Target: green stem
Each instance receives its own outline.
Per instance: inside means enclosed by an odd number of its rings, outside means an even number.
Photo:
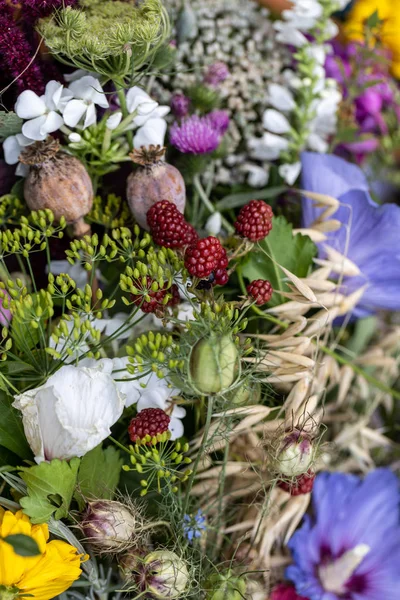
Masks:
[[[213,397],[208,397],[207,415],[202,440],[195,460],[193,465],[193,469],[188,482],[185,499],[182,511],[183,515],[187,513],[188,506],[191,492],[199,463],[201,459],[207,444],[208,440],[208,436],[210,428],[212,416],[213,408]]]
[[[198,175],[195,175],[193,179],[193,184],[201,199],[204,204],[211,214],[217,212],[213,204],[209,199],[202,186]],[[225,229],[229,233],[234,233],[234,228],[229,222],[226,218],[221,215],[221,219]]]
[[[125,119],[129,116],[128,108],[127,110],[126,98],[124,90],[125,89],[119,85],[121,84],[115,83],[115,86],[117,90],[117,93],[120,103],[121,110]],[[129,146],[132,151],[133,149],[133,136],[132,131],[127,131],[126,134]]]

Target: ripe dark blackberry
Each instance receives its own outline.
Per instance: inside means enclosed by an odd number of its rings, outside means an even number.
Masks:
[[[147,222],[150,228],[150,231],[154,241],[158,245],[170,248],[179,248],[194,243],[198,238],[197,232],[185,219],[181,212],[177,208],[175,204],[165,199],[154,204],[147,212]]]
[[[295,478],[291,481],[286,481],[282,480],[278,481],[278,486],[285,491],[291,494],[291,496],[296,496],[308,493],[312,491],[314,483],[315,478],[315,474],[310,470],[308,472],[301,475]]]
[[[252,200],[241,209],[234,225],[237,233],[253,242],[263,239],[267,236],[272,228],[272,221],[273,213],[271,207],[262,200]]]
[[[219,267],[219,263],[226,253],[219,240],[212,236],[201,239],[187,248],[185,255],[185,266],[190,275],[203,279],[207,278]]]
[[[137,442],[143,440],[148,435],[152,437],[165,432],[168,431],[170,421],[170,417],[162,409],[156,408],[148,408],[139,412],[136,417],[132,419],[128,428],[129,436],[132,442]]]
[[[223,253],[218,263],[217,268],[214,273],[215,277],[215,285],[224,285],[228,282],[229,278],[227,271],[228,263],[228,258],[225,250],[223,247]]]
[[[131,295],[131,298],[134,304],[139,307],[145,313],[154,313],[157,315],[162,316],[167,306],[174,306],[180,302],[180,299],[178,287],[174,284],[169,288],[164,288],[154,291],[151,289],[154,282],[150,277],[146,277],[146,285],[143,285],[142,280],[134,280],[134,284],[140,293]],[[173,295],[168,301],[168,302],[164,304],[164,299],[167,294]],[[144,299],[147,295],[151,299],[149,300]]]
[[[257,305],[262,305],[268,302],[271,298],[273,292],[273,288],[268,280],[259,279],[251,282],[246,288],[249,295],[255,301]]]

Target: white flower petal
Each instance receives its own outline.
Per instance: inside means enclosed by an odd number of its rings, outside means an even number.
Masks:
[[[79,133],[73,132],[68,136],[69,141],[75,143],[77,143],[81,141],[82,139],[81,135]]]
[[[54,458],[65,459],[82,456],[95,447],[109,435],[111,426],[119,419],[123,410],[124,400],[111,376],[103,371],[102,364],[95,368],[74,367],[68,364],[51,376],[43,386],[16,396],[13,406],[22,412],[24,430],[37,462]]]
[[[117,128],[120,123],[122,119],[122,113],[123,112],[119,111],[114,113],[107,119],[106,123],[106,127],[111,130],[113,130]]]
[[[21,147],[17,139],[16,135],[14,135],[6,138],[3,143],[3,147],[5,162],[10,165],[18,163],[21,151]]]
[[[285,181],[289,185],[293,185],[297,179],[300,173],[301,169],[301,163],[297,162],[292,164],[284,164],[280,166],[278,170],[280,175]]]
[[[152,112],[158,105],[158,103],[151,99],[151,98],[144,90],[137,86],[134,86],[127,91],[126,97],[126,101],[128,112],[132,113],[137,110],[140,105],[140,111],[137,112],[143,115]]]
[[[25,177],[28,175],[29,171],[29,166],[25,164],[21,163],[18,163],[15,173],[17,176],[21,177]]]
[[[205,229],[208,234],[214,236],[218,235],[220,233],[222,224],[222,218],[221,213],[217,211],[217,212],[213,213],[208,219],[205,225]]]
[[[165,135],[167,128],[167,124],[165,120],[160,118],[154,119],[149,119],[144,126],[138,129],[134,138],[134,148],[139,149],[141,146],[158,145],[164,146],[164,141]]]
[[[269,102],[272,106],[278,110],[283,111],[290,111],[294,109],[296,105],[292,93],[288,89],[278,84],[273,83],[268,85],[268,98]]]
[[[267,129],[273,133],[279,134],[283,134],[289,132],[291,127],[289,122],[287,118],[283,114],[278,111],[274,109],[267,109],[263,115],[263,125],[265,129]]]
[[[43,115],[25,122],[22,128],[22,133],[27,137],[33,140],[37,141],[41,141],[46,139],[48,133],[42,133],[42,129],[45,124],[47,120],[47,115]]]
[[[134,117],[133,123],[139,127],[144,125],[149,119],[162,118],[167,115],[170,111],[170,107],[166,106],[158,106],[149,113],[141,116],[139,109],[138,112],[138,116]]]
[[[169,430],[171,433],[171,438],[169,438],[173,441],[176,440],[180,438],[184,435],[184,427],[182,421],[177,418],[171,418],[169,426]]]
[[[64,124],[64,120],[59,114],[52,110],[46,117],[46,119],[40,129],[40,133],[45,135],[52,132],[56,131]]]
[[[63,89],[64,89],[62,84],[54,80],[48,82],[45,89],[44,100],[46,105],[48,109],[53,110],[57,110],[58,104],[62,96]]]
[[[101,106],[104,108],[108,108],[108,102],[101,86],[98,80],[94,77],[90,75],[87,75],[78,80],[72,82],[68,88],[75,98],[87,101],[88,103],[92,102]]]
[[[87,108],[87,104],[82,100],[77,99],[73,99],[67,103],[63,113],[63,117],[66,125],[70,127],[75,127],[79,122],[83,116],[86,112]]]
[[[259,188],[263,187],[268,183],[269,175],[268,170],[264,168],[257,165],[248,164],[245,167],[246,172],[249,174],[247,180],[248,184],[253,187]]]
[[[19,96],[16,102],[15,107],[15,111],[20,118],[27,119],[33,119],[42,115],[46,113],[46,106],[44,102],[37,94],[30,90],[24,90]]]
[[[87,108],[86,114],[84,122],[83,129],[85,129],[90,126],[96,123],[97,118],[95,106],[92,102]]]
[[[83,76],[90,75],[95,78],[98,79],[100,78],[100,75],[91,72],[83,69],[77,69],[71,73],[65,74],[63,75],[65,80],[65,81],[70,82],[75,81],[82,78]]]

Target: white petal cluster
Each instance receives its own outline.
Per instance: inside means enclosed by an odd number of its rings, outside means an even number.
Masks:
[[[18,164],[16,174],[22,176],[26,175],[27,169],[24,165],[19,163],[19,157],[24,148],[38,141],[44,141],[49,134],[61,129],[68,137],[68,142],[79,143],[82,139],[80,133],[69,129],[81,131],[97,123],[98,116],[97,111],[98,107],[106,111],[109,107],[108,99],[97,77],[83,71],[74,73],[67,88],[57,81],[50,81],[46,86],[44,95],[40,96],[30,90],[26,90],[19,95],[15,105],[15,112],[23,120],[22,133],[8,137],[4,142],[5,161],[9,164]],[[139,87],[135,86],[126,93],[127,107],[133,118],[129,124],[129,129],[137,129],[133,144],[137,148],[144,145],[157,144],[163,145],[167,126],[164,118],[171,108],[167,106],[161,106]],[[108,116],[105,126],[111,131],[117,129],[122,120],[122,111],[117,111]]]
[[[267,89],[267,95],[270,106],[263,114],[263,126],[266,132],[261,138],[253,138],[249,144],[253,157],[262,160],[284,160],[278,169],[280,175],[289,185],[293,185],[299,176],[301,169],[299,158],[300,151],[309,149],[318,152],[328,152],[328,139],[336,131],[338,106],[342,98],[335,81],[325,77],[324,65],[327,53],[332,49],[327,41],[336,34],[330,20],[326,18],[326,3],[319,0],[293,0],[292,9],[283,11],[281,20],[274,23],[278,40],[285,44],[298,47],[298,54],[303,60],[302,68],[286,69],[283,74],[286,84],[271,83]],[[303,107],[301,99],[308,96],[311,89],[312,95],[308,105]],[[332,2],[332,6],[328,7],[331,13],[338,8],[338,2]],[[315,38],[312,42],[306,37],[307,32]]]

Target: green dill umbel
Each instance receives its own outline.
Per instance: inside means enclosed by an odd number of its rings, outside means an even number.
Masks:
[[[51,53],[64,63],[102,75],[107,80],[117,81],[121,84],[136,79],[139,70],[151,66],[157,52],[166,42],[170,34],[170,25],[168,15],[160,0],[145,0],[138,5],[132,0],[128,2],[105,0],[80,0],[80,8],[67,7],[40,21],[38,29]]]

